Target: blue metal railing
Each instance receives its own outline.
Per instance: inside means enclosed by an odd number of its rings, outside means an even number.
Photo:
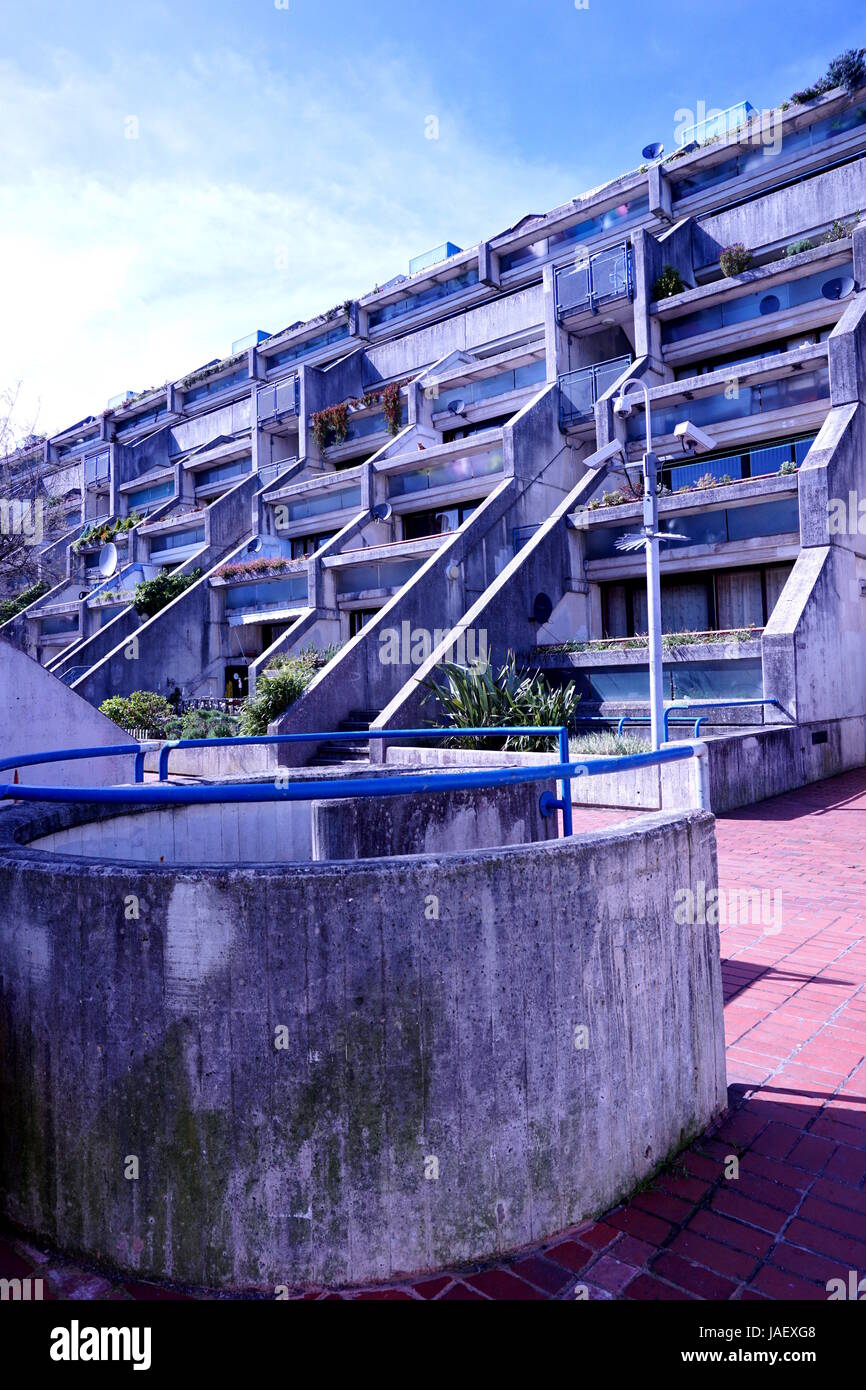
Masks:
[[[359,796],[395,796],[471,788],[487,788],[560,779],[562,795],[556,799],[548,789],[540,798],[540,810],[546,816],[561,808],[564,836],[573,834],[570,782],[575,777],[607,774],[694,757],[703,751],[702,746],[683,742],[656,751],[620,757],[594,758],[588,761],[569,761],[568,732],[565,727],[532,728],[532,735],[547,734],[558,738],[560,759],[558,763],[462,772],[443,772],[321,780],[303,779],[281,785],[276,782],[175,785],[164,782],[143,786],[145,753],[154,747],[135,743],[28,754],[0,760],[0,772],[48,763],[125,755],[134,756],[135,785],[106,787],[0,784],[0,799],[73,803],[81,801],[107,805],[179,805],[335,799]],[[386,739],[455,736],[455,729],[373,730],[366,735],[342,731],[221,739],[176,741],[162,751],[168,755],[173,748],[185,748],[320,741],[353,740],[366,736]],[[460,735],[491,737],[509,734],[527,736],[528,728],[459,730]]]
[[[669,716],[673,711],[697,708],[710,710],[719,708],[761,706],[770,706],[778,708],[783,714],[788,714],[776,697],[766,697],[764,698],[737,698],[706,700],[682,700],[673,702],[664,710],[663,725],[663,737],[667,742],[669,729]],[[697,738],[702,724],[707,720],[707,714],[696,718],[693,737]]]
[[[651,726],[651,716],[631,715],[621,716],[617,721],[617,735],[621,737],[626,726]],[[691,727],[694,721],[694,728],[693,737],[698,738],[700,726],[707,716],[703,716],[693,721],[689,719],[672,721],[674,727]],[[615,716],[610,716],[610,720],[612,723]]]

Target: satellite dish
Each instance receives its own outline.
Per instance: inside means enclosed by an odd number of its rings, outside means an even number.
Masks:
[[[664,152],[664,145],[660,142],[655,142],[647,145],[642,149],[642,155],[643,159],[652,161],[660,157]]]
[[[106,579],[112,576],[117,569],[118,557],[117,548],[113,542],[107,542],[100,550],[97,563],[99,578]]]
[[[549,596],[544,592],[540,592],[536,596],[533,603],[533,608],[531,616],[532,621],[541,624],[547,623],[551,616],[553,611],[553,603]]]
[[[465,402],[461,399],[457,399],[448,403],[447,408],[449,412],[455,415],[462,415],[465,410]]]
[[[261,537],[256,537],[247,545],[247,554],[257,554],[263,549],[263,541]]]
[[[855,286],[854,278],[848,276],[843,277],[835,277],[825,282],[822,286],[821,293],[824,298],[832,301],[847,297],[853,290]]]
[[[759,303],[759,311],[762,316],[771,314],[779,311],[781,307],[781,302],[778,296],[772,293],[764,296]]]
[[[376,506],[372,510],[372,518],[378,521],[387,522],[392,517],[392,507],[390,503],[386,502]]]

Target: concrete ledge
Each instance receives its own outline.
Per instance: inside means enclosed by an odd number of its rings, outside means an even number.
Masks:
[[[716,816],[866,764],[866,717],[857,717],[802,725],[773,725],[711,736],[702,730],[701,741],[707,749],[711,809]],[[575,805],[630,809],[676,811],[696,806],[693,760],[678,762],[571,780],[572,801]],[[558,754],[482,751],[448,748],[414,748],[392,744],[386,751],[387,766],[479,766],[558,762]],[[689,741],[688,731],[676,730],[676,741]],[[642,732],[631,727],[627,733]]]

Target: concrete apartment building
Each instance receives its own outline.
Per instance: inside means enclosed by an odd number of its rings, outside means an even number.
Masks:
[[[124,396],[45,443],[43,469],[63,475],[70,531],[44,551],[61,576],[48,592],[0,631],[92,703],[139,688],[216,699],[246,694],[274,655],[341,644],[338,653],[280,722],[280,732],[349,726],[354,719],[411,727],[422,715],[426,680],[443,656],[485,648],[495,662],[510,648],[558,678],[577,680],[587,711],[640,710],[648,698],[647,653],[635,639],[647,630],[644,552],[616,545],[641,524],[642,506],[629,492],[638,480],[646,425],[641,390],[627,419],[612,410],[623,383],[634,377],[649,389],[654,447],[662,462],[662,601],[664,631],[705,635],[667,652],[666,698],[776,697],[782,708],[765,719],[860,720],[866,713],[866,540],[859,529],[859,497],[866,497],[866,221],[866,89],[833,93],[750,120],[744,103],[719,138],[699,129],[684,147],[466,250],[448,243],[410,263],[409,272],[306,323],[238,340],[230,353],[157,390]],[[151,619],[141,619],[130,604],[136,583],[167,568],[196,576],[194,584]],[[675,428],[687,420],[710,436],[712,446],[698,456],[685,453]],[[748,269],[725,276],[719,254],[739,242],[752,254]],[[659,277],[673,269],[677,291],[657,298]],[[98,564],[106,537],[116,546],[116,563]],[[614,470],[616,441],[631,475]]]

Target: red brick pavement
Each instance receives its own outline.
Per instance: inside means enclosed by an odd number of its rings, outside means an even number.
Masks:
[[[866,1274],[866,770],[860,770],[718,819],[720,886],[728,893],[735,889],[781,890],[781,931],[768,933],[761,925],[721,926],[730,1110],[721,1124],[686,1150],[646,1190],[598,1219],[490,1266],[451,1271],[388,1288],[298,1291],[300,1297],[449,1300],[574,1298],[580,1285],[590,1299],[825,1299],[827,1279]],[[0,1276],[42,1276],[46,1297],[89,1299],[202,1298],[207,1292],[177,1290],[86,1270],[15,1239],[0,1240]],[[624,820],[623,813],[575,810],[576,829],[597,828]],[[725,1162],[732,1153],[739,1159],[739,1178],[725,1178]]]

